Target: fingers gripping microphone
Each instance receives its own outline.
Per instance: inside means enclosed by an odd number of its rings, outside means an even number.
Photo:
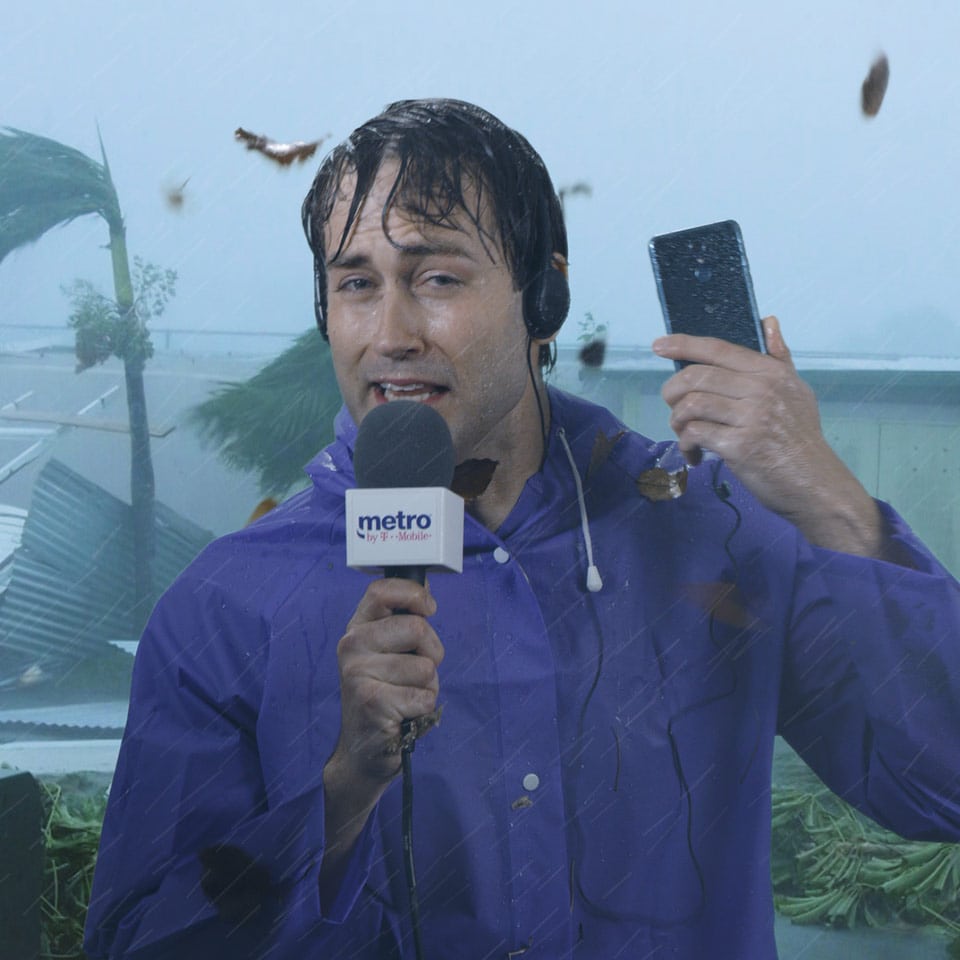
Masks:
[[[448,489],[454,475],[455,457],[449,429],[440,414],[427,405],[411,401],[396,401],[376,407],[360,423],[355,443],[354,462],[357,489],[347,491],[347,562],[350,567],[369,569],[383,568],[386,577],[402,577],[423,583],[428,570],[462,571],[463,549],[463,500]]]

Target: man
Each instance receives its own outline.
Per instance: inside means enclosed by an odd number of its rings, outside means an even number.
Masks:
[[[663,388],[682,452],[695,464],[705,448],[722,456],[693,468],[682,497],[653,503],[635,485],[668,448],[626,431],[607,411],[544,386],[540,368],[566,312],[566,239],[559,205],[543,163],[524,139],[475,106],[443,100],[396,103],[363,126],[325,160],[303,208],[315,260],[318,322],[328,337],[344,402],[334,443],[307,468],[314,483],[257,524],[210,546],[158,604],[138,652],[128,724],[106,819],[87,929],[87,951],[97,957],[414,957],[401,839],[398,739],[402,722],[444,706],[441,726],[417,741],[413,777],[419,931],[426,958],[775,958],[769,866],[770,773],[774,733],[782,733],[833,789],[882,823],[911,837],[960,838],[958,586],[888,507],[873,501],[824,443],[812,394],[797,377],[775,319],[765,321],[768,357],[714,340],[674,336],[656,341],[660,356],[695,360]],[[357,424],[376,406],[400,398],[431,404],[449,425],[458,461],[496,461],[490,484],[467,505],[463,574],[435,575],[428,584],[370,577],[345,567],[344,494],[354,483],[351,458]]]

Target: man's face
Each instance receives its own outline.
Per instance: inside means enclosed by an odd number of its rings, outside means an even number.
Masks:
[[[499,249],[484,243],[462,210],[454,228],[426,225],[394,204],[386,221],[388,240],[381,221],[383,207],[396,175],[396,163],[388,160],[382,167],[338,258],[327,263],[328,331],[337,378],[346,405],[356,424],[376,405],[402,399],[429,403],[444,417],[451,431],[458,462],[477,456],[510,462],[511,454],[539,443],[539,421],[527,364],[527,337],[522,314],[522,298]],[[332,257],[342,234],[355,181],[347,177],[326,228],[326,247]],[[468,204],[474,198],[465,190]]]

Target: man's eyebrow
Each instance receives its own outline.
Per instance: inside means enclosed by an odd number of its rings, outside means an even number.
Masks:
[[[465,248],[455,243],[433,242],[398,246],[397,248],[402,256],[413,258],[432,256],[454,256],[474,261],[475,259]],[[360,252],[339,257],[329,260],[327,266],[345,269],[352,269],[369,265],[371,260],[370,255]]]
[[[370,262],[370,257],[365,254],[358,253],[346,256],[335,257],[327,262],[327,268],[335,267],[347,269],[352,269],[367,266]]]

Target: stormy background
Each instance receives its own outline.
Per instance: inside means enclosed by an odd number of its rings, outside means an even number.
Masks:
[[[812,2],[799,7],[744,0],[734,3],[487,3],[480,5],[303,2],[187,4],[39,3],[7,6],[0,44],[0,122],[51,137],[98,157],[98,124],[126,216],[130,249],[179,273],[178,294],[164,324],[191,330],[303,331],[311,322],[310,270],[297,212],[319,159],[281,171],[233,141],[237,126],[286,142],[330,135],[327,148],[393,99],[441,95],[476,101],[525,134],[544,157],[558,187],[586,181],[592,192],[569,201],[573,304],[567,339],[587,310],[607,324],[612,342],[647,345],[662,327],[645,247],[653,234],[733,216],[743,228],[761,311],[779,314],[793,349],[956,356],[960,351],[958,245],[959,219],[955,48],[960,9],[948,2]],[[47,238],[0,265],[0,301],[3,326],[58,322],[66,312],[59,285],[80,275],[109,282],[101,225],[90,218]],[[892,77],[881,111],[873,120],[860,114],[859,90],[871,61],[881,50],[889,56]],[[185,182],[183,207],[172,210],[164,195]]]
[[[353,2],[73,3],[6,4],[0,27],[0,126],[49,137],[100,162],[101,137],[123,215],[129,256],[176,273],[175,294],[149,323],[153,352],[143,372],[159,521],[158,590],[208,538],[241,527],[264,495],[281,497],[299,483],[299,467],[321,443],[287,452],[295,476],[232,467],[189,415],[225,383],[247,383],[313,327],[312,264],[300,223],[300,205],[325,151],[393,99],[442,95],[475,101],[528,136],[564,195],[570,245],[572,308],[561,336],[557,383],[607,403],[632,426],[659,437],[668,429],[658,387],[673,369],[647,349],[664,328],[646,247],[652,235],[732,217],[741,224],[761,314],[777,313],[798,366],[819,394],[827,437],[871,492],[892,501],[950,569],[960,572],[960,190],[956,4],[813,0],[789,7],[756,1],[574,4],[496,0],[468,6],[422,0]],[[71,780],[89,798],[102,796],[114,764],[137,630],[127,611],[132,574],[130,413],[123,359],[113,355],[78,373],[69,289],[78,278],[111,299],[115,289],[104,219],[87,214],[0,260],[0,767]],[[325,357],[307,352],[295,378],[283,371],[270,383],[306,385],[286,407],[261,405],[259,419],[307,437],[306,420],[327,423],[336,398]],[[851,934],[838,949],[864,956],[942,956],[943,944],[888,929],[880,936]],[[282,167],[234,139],[238,126],[281,142],[324,140],[314,157]],[[808,935],[780,920],[781,955],[831,957],[832,937],[821,928]],[[881,52],[890,59],[890,83],[876,117],[861,111],[861,83]],[[598,369],[580,364],[579,348],[600,333],[607,340],[606,360]],[[807,783],[785,756],[778,774]],[[266,437],[249,408],[250,436]]]

